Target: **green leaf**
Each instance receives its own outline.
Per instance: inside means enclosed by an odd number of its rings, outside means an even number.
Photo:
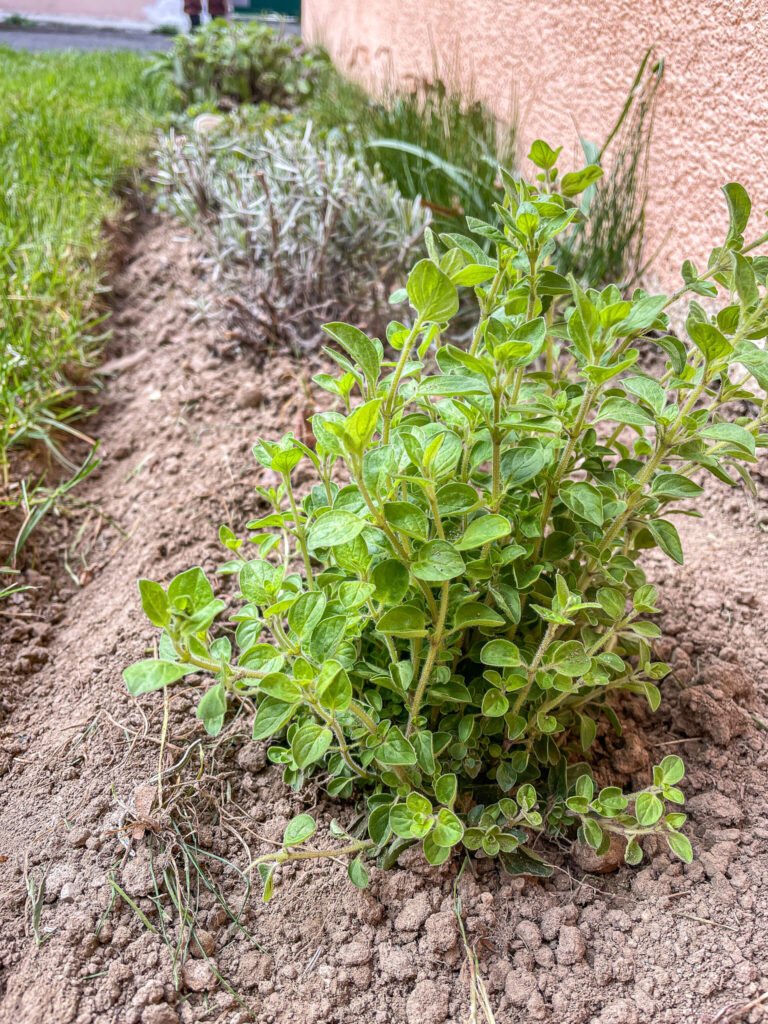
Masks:
[[[425,836],[422,842],[422,846],[425,858],[430,865],[437,866],[443,863],[450,857],[452,847],[444,845],[438,845],[434,838],[434,831]]]
[[[238,666],[254,671],[269,673],[278,672],[282,667],[284,659],[280,651],[271,645],[264,643],[258,643],[245,650],[238,660]]]
[[[662,816],[664,812],[664,808],[660,799],[654,793],[641,793],[637,798],[635,802],[635,815],[639,824],[645,827],[655,824]]]
[[[454,619],[454,625],[456,629],[466,629],[472,626],[491,628],[505,625],[506,619],[486,605],[478,602],[469,602],[460,606],[456,611]]]
[[[389,825],[392,831],[398,836],[405,839],[413,837],[412,827],[414,823],[414,816],[410,810],[403,804],[396,804],[391,807],[389,811]]]
[[[581,824],[586,842],[592,849],[597,850],[600,846],[603,840],[603,832],[599,824],[593,818],[582,818]]]
[[[455,578],[462,575],[465,569],[464,561],[459,553],[453,545],[446,541],[440,540],[433,540],[424,545],[417,553],[411,569],[414,576],[427,582],[441,582]]]
[[[564,196],[572,196],[580,193],[600,179],[603,175],[603,170],[599,166],[592,164],[579,171],[565,174],[561,180],[560,185],[560,190]]]
[[[274,884],[274,874],[275,864],[266,864],[262,863],[257,865],[258,871],[264,886],[263,890],[262,901],[265,903],[269,902],[273,894]]]
[[[746,228],[751,211],[751,201],[744,187],[740,183],[732,182],[721,187],[726,198],[729,214],[729,228],[725,243],[726,247],[733,249],[741,249],[743,245],[743,233]]]
[[[511,532],[510,521],[503,516],[495,514],[489,514],[475,519],[468,525],[467,529],[459,541],[455,542],[454,546],[459,552],[482,546],[495,540],[508,536]]]
[[[378,422],[378,415],[382,400],[375,399],[357,407],[346,420],[344,426],[345,433],[351,442],[353,450],[359,453],[363,451],[369,443],[377,428]]]
[[[442,486],[437,490],[436,497],[439,511],[442,516],[450,516],[462,514],[472,511],[479,505],[479,499],[477,491],[471,485],[458,483],[450,483]]]
[[[333,735],[332,731],[313,722],[307,722],[297,730],[293,737],[291,744],[291,752],[296,765],[302,770],[321,759],[324,755],[333,740]]]
[[[159,583],[146,579],[139,579],[138,585],[143,611],[152,624],[160,628],[166,627],[170,621],[169,601],[165,591]]]
[[[290,704],[294,704],[300,701],[303,695],[302,688],[286,674],[281,672],[274,672],[263,678],[259,683],[260,692]]]
[[[636,376],[626,378],[621,381],[621,385],[643,401],[658,415],[663,411],[666,401],[666,394],[664,389],[658,382],[647,377]]]
[[[509,709],[509,701],[507,697],[495,688],[487,690],[483,697],[481,709],[484,716],[491,718],[496,718],[503,717]]]
[[[627,844],[624,854],[625,863],[631,866],[635,866],[641,863],[643,855],[642,850],[636,840],[632,837]]]
[[[304,842],[314,834],[316,830],[316,822],[309,814],[303,813],[293,818],[288,824],[285,829],[283,839],[283,847],[295,846]]]
[[[325,594],[319,591],[312,591],[299,596],[288,611],[288,625],[300,638],[311,633],[315,626],[321,619],[327,603]]]
[[[410,537],[426,541],[429,535],[429,522],[426,513],[413,503],[401,501],[384,503],[383,509],[386,520],[393,528]]]
[[[129,693],[135,696],[157,690],[178,680],[187,674],[198,671],[197,666],[156,659],[146,659],[125,668],[122,674]]]
[[[297,704],[289,704],[272,697],[267,696],[259,705],[254,722],[252,736],[253,740],[265,739],[280,731],[288,722],[296,709]]]
[[[280,450],[275,454],[271,461],[270,468],[276,472],[281,474],[288,475],[302,459],[303,455],[302,451],[297,447]]]
[[[559,674],[574,678],[582,676],[590,670],[591,664],[591,659],[586,653],[582,644],[577,641],[569,641],[559,645],[553,655],[548,659],[547,664],[555,668]]]
[[[671,472],[656,473],[652,483],[652,493],[667,498],[688,498],[695,497],[702,493],[703,488],[687,477]]]
[[[481,660],[483,664],[498,667],[516,667],[522,664],[519,649],[512,642],[505,639],[494,639],[485,644],[481,651]]]
[[[379,375],[382,355],[378,345],[357,328],[349,324],[335,322],[324,324],[322,329],[344,349],[354,362],[360,365],[366,377],[371,393],[375,391],[376,385]]]
[[[650,520],[646,525],[661,549],[671,558],[679,564],[685,563],[680,538],[675,526],[667,520]]]
[[[726,442],[753,455],[755,454],[755,436],[744,428],[734,423],[724,422],[709,426],[700,432],[700,437],[720,442]]]
[[[686,331],[693,342],[703,354],[709,364],[733,353],[733,347],[719,330],[712,324],[700,322],[689,316],[686,322]]]
[[[350,610],[357,608],[368,601],[374,594],[376,589],[372,583],[367,583],[357,580],[343,583],[339,586],[338,597],[345,609]]]
[[[733,253],[735,282],[737,291],[742,304],[748,307],[756,304],[759,300],[759,293],[754,269],[751,263],[743,256],[737,253]]]
[[[197,708],[196,717],[203,722],[205,728],[209,735],[216,736],[221,731],[227,707],[225,687],[220,683],[211,687],[202,697]]]
[[[511,852],[500,851],[499,859],[505,872],[513,876],[528,876],[540,878],[548,878],[552,876],[554,868],[545,862],[536,854],[524,847],[520,847]]]
[[[410,606],[404,606],[390,609],[377,622],[376,629],[380,632],[385,634],[403,637],[415,637],[427,635],[425,614],[420,610]]]
[[[241,591],[247,600],[257,605],[271,605],[282,583],[283,573],[282,567],[273,565],[261,558],[248,561],[241,569],[239,575],[239,583]]]
[[[693,858],[693,853],[691,843],[687,837],[678,833],[667,834],[667,842],[671,851],[686,863],[691,863]]]
[[[385,605],[399,605],[407,593],[410,585],[410,578],[408,570],[398,559],[390,558],[379,563],[374,569],[371,575],[371,582],[375,588],[374,596],[376,600]]]
[[[452,808],[454,802],[458,791],[457,777],[455,773],[451,773],[440,776],[434,784],[435,799],[442,805]]]
[[[595,739],[597,728],[595,721],[587,715],[578,714],[577,717],[579,725],[579,737],[581,748],[585,752],[590,749]]]
[[[312,632],[306,647],[306,653],[312,661],[319,664],[335,654],[343,637],[347,622],[347,615],[334,615],[321,620]]]
[[[598,590],[597,595],[597,600],[603,610],[612,620],[617,621],[624,615],[626,604],[626,600],[624,594],[617,589],[605,587]]]
[[[610,420],[628,424],[642,430],[655,424],[652,415],[640,406],[624,398],[615,396],[607,398],[602,404],[598,414],[595,418],[595,422]]]
[[[668,755],[661,761],[660,766],[664,782],[669,785],[675,785],[684,777],[685,771],[684,763],[680,757],[676,755]]]
[[[554,166],[563,147],[554,150],[543,140],[537,138],[532,144],[528,157],[536,166],[543,170],[549,170]]]
[[[342,510],[330,510],[321,514],[310,530],[307,540],[307,546],[311,550],[349,543],[369,525],[365,520],[348,511]]]
[[[585,482],[577,482],[560,488],[559,495],[565,504],[578,516],[597,526],[603,526],[603,505],[601,493],[592,485]]]
[[[464,833],[463,825],[457,816],[449,808],[443,807],[438,811],[436,825],[430,834],[435,846],[449,848],[461,841]]]
[[[351,683],[346,672],[338,662],[328,661],[323,666],[319,679],[316,685],[316,695],[319,702],[323,707],[335,712],[343,712],[349,707],[353,695]]]
[[[383,846],[388,840],[392,831],[389,821],[390,807],[389,803],[375,808],[371,813],[368,820],[368,830],[371,838],[377,846]]]
[[[455,287],[447,276],[430,260],[425,259],[418,262],[410,272],[406,286],[409,299],[422,320],[440,323],[446,322],[458,311],[459,305],[457,292]]]
[[[411,765],[416,763],[416,754],[413,747],[397,726],[392,726],[388,732],[383,744],[376,749],[376,758],[381,764],[399,766]]]
[[[528,444],[524,443],[502,454],[501,463],[502,478],[509,489],[522,486],[539,474],[548,461],[545,451],[537,444]]]
[[[349,863],[347,871],[350,880],[358,889],[366,889],[370,881],[369,873],[360,857],[357,857]]]
[[[169,585],[167,595],[170,605],[190,613],[209,604],[214,598],[213,590],[202,569],[198,567],[194,567],[176,576]]]

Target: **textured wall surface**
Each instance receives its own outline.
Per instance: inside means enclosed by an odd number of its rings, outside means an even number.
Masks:
[[[152,0],[3,0],[2,7],[24,15],[30,14],[42,17],[46,16],[115,20],[124,20],[140,22],[146,21],[145,8]]]
[[[719,185],[731,180],[742,181],[753,199],[754,229],[768,227],[763,213],[768,207],[768,0],[557,0],[551,5],[525,0],[303,0],[304,38],[324,41],[339,64],[362,80],[380,80],[393,72],[398,76],[430,75],[434,52],[459,67],[464,78],[474,80],[476,92],[502,115],[507,111],[511,88],[516,92],[524,145],[540,135],[554,145],[563,144],[572,161],[566,170],[580,165],[578,134],[600,142],[618,115],[643,53],[651,44],[667,64],[660,90],[651,159],[646,257],[663,245],[654,267],[667,286],[679,282],[679,265],[688,256],[702,263],[712,245],[722,238],[728,216]]]

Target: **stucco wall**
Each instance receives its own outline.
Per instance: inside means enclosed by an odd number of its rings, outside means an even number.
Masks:
[[[88,22],[133,23],[144,25],[176,23],[181,28],[189,23],[182,13],[183,7],[182,0],[0,0],[0,11],[35,16],[39,18],[49,17],[76,20],[81,19]]]
[[[647,255],[664,243],[655,268],[667,286],[679,281],[679,264],[689,255],[701,263],[724,230],[728,218],[719,185],[739,179],[752,195],[755,227],[768,228],[763,213],[768,207],[768,1],[760,0],[557,0],[549,4],[532,0],[303,0],[303,30],[306,39],[324,41],[338,63],[363,80],[389,75],[430,74],[434,53],[458,62],[464,75],[474,78],[477,93],[502,113],[514,85],[523,129],[523,146],[540,135],[572,155],[574,168],[581,158],[576,133],[600,142],[617,117],[642,55],[651,44],[667,64],[660,91],[650,167],[651,189],[648,212]]]
[[[90,20],[114,20],[145,21],[146,17],[142,10],[150,0],[6,0],[1,6],[20,14],[32,14],[42,17],[46,16],[86,18]]]

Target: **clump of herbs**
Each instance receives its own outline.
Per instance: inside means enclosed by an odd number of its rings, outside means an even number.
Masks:
[[[216,18],[194,34],[179,34],[170,49],[156,60],[148,73],[170,78],[185,105],[213,101],[227,108],[239,103],[267,103],[286,108],[296,107],[307,101],[317,84],[327,76],[330,63],[324,51],[317,47],[306,48],[299,40],[288,37],[259,21],[231,22]]]
[[[219,272],[237,296],[239,309],[250,307],[257,319],[264,305],[283,314],[283,328],[294,333],[306,318],[310,328],[320,319],[353,310],[374,316],[394,285],[404,280],[415,246],[421,239],[430,214],[418,202],[403,198],[396,187],[352,155],[332,136],[322,139],[313,136],[310,124],[302,133],[290,128],[267,130],[259,137],[238,129],[239,120],[224,119],[219,133],[192,132],[188,137],[170,135],[161,142],[158,178],[167,206],[199,234]]]
[[[428,234],[429,257],[415,264],[406,283],[411,315],[387,328],[388,347],[343,322],[325,325],[341,372],[315,381],[340,399],[338,409],[313,416],[314,447],[292,436],[256,441],[254,454],[281,482],[258,493],[270,510],[249,523],[249,544],[224,526],[219,534],[230,558],[220,571],[237,576],[239,599],[230,611],[199,567],[188,569],[167,585],[140,580],[142,608],[161,633],[158,656],[130,666],[123,675],[132,694],[142,694],[203,670],[212,678],[196,709],[209,734],[218,734],[232,704],[254,710],[253,738],[272,742],[267,754],[297,791],[313,777],[333,797],[358,799],[359,816],[349,829],[331,828],[343,841],[335,851],[306,847],[316,823],[305,813],[288,824],[282,848],[256,859],[269,899],[276,863],[346,853],[353,882],[367,884],[366,857],[390,867],[404,847],[419,842],[429,863],[441,864],[457,846],[499,857],[507,871],[546,875],[551,870],[530,845],[532,837],[574,832],[600,853],[614,834],[626,840],[626,862],[639,863],[643,836],[660,835],[683,861],[693,855],[683,828],[682,760],[670,754],[656,766],[647,786],[635,792],[596,787],[586,761],[601,719],[619,728],[611,698],[620,692],[640,694],[656,711],[667,666],[652,658],[657,594],[637,560],[643,549],[657,546],[677,563],[684,559],[673,515],[703,492],[693,475],[705,471],[732,485],[747,480],[768,414],[768,354],[755,342],[768,334],[767,258],[750,255],[768,235],[744,245],[750,202],[743,187],[726,185],[731,227],[703,273],[686,261],[681,289],[670,297],[637,290],[626,300],[615,286],[585,290],[550,267],[558,237],[582,216],[573,199],[599,177],[599,167],[559,175],[556,151],[538,140],[529,155],[541,172],[534,186],[502,174],[506,193],[494,224],[468,218],[467,233]],[[669,305],[691,293],[722,297],[715,318],[691,300],[685,340],[667,334]],[[478,310],[471,344],[459,349],[450,338],[461,289],[474,289]],[[659,346],[668,362],[657,377],[636,370],[641,346]],[[312,467],[318,482],[301,498],[293,477],[299,464]],[[751,413],[733,420],[726,413],[731,402],[747,402]],[[232,640],[216,622],[226,610],[236,629]]]

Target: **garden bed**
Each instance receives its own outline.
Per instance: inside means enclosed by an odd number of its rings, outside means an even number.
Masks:
[[[334,815],[347,822],[353,810],[331,804],[319,789],[290,790],[237,719],[211,742],[194,716],[195,682],[171,691],[163,742],[163,696],[128,697],[120,671],[145,653],[147,632],[134,581],[139,575],[164,579],[196,563],[213,572],[220,559],[217,526],[224,521],[238,534],[259,509],[252,487],[260,480],[249,448],[258,434],[273,437],[305,420],[310,402],[301,384],[314,368],[277,354],[259,371],[245,358],[221,359],[231,347],[218,320],[199,317],[217,299],[194,243],[177,224],[146,220],[115,283],[116,304],[101,413],[91,429],[102,439],[103,465],[81,485],[82,520],[43,526],[56,535],[51,559],[27,574],[37,590],[18,595],[2,609],[3,691],[0,706],[0,1017],[2,1021],[171,1024],[175,1021],[290,1021],[299,1024],[459,1024],[470,1019],[468,964],[457,928],[454,888],[460,856],[434,869],[412,848],[388,874],[372,868],[372,885],[363,893],[349,885],[345,865],[285,867],[276,897],[266,906],[240,875],[252,856],[270,851],[293,814],[312,809],[324,832]],[[638,697],[623,704],[624,738],[598,733],[597,751],[613,784],[646,785],[649,765],[671,752],[684,754],[694,862],[684,867],[659,846],[642,867],[599,876],[586,874],[567,847],[546,850],[558,868],[549,882],[508,878],[494,861],[477,861],[458,881],[468,940],[474,947],[498,1022],[706,1024],[763,1019],[761,1005],[743,1011],[768,988],[768,742],[765,644],[768,468],[763,458],[757,501],[715,482],[700,508],[705,518],[678,520],[687,562],[682,569],[654,554],[652,579],[661,583],[660,655],[674,667],[655,717]],[[171,892],[188,906],[204,946],[174,965],[170,951],[180,932]],[[174,826],[195,814],[198,849],[183,847]],[[240,929],[197,872],[185,874],[193,857],[244,928]],[[161,749],[165,811],[154,804]],[[189,761],[165,775],[198,738]]]

